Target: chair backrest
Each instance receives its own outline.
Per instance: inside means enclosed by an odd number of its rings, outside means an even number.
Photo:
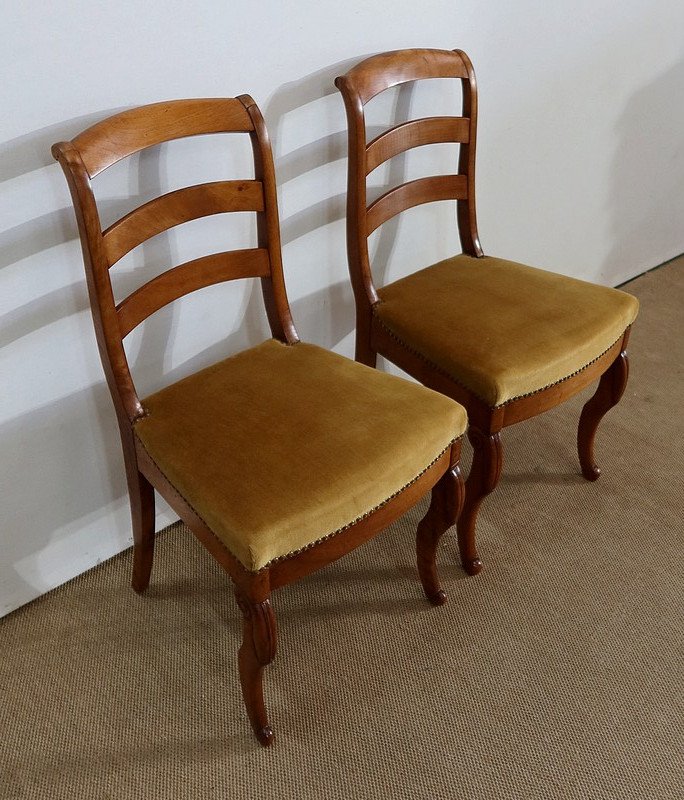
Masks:
[[[370,56],[334,81],[344,98],[347,116],[349,140],[348,156],[347,237],[351,277],[358,304],[378,302],[369,262],[367,239],[372,232],[400,212],[423,203],[444,200],[456,200],[459,233],[463,252],[475,256],[482,256],[477,230],[474,183],[477,116],[477,92],[474,72],[468,56],[461,50],[407,49]],[[462,80],[462,112],[460,116],[430,117],[405,122],[389,129],[367,142],[364,109],[366,103],[384,90],[397,85],[426,78],[453,78]],[[366,179],[371,172],[389,159],[415,147],[438,143],[458,143],[460,148],[457,174],[424,177],[392,188],[369,205],[366,196]]]
[[[147,317],[169,303],[197,289],[228,280],[251,277],[260,278],[269,322],[273,336],[289,343],[298,341],[284,286],[274,168],[270,144],[263,117],[251,97],[244,95],[237,98],[178,100],[134,108],[101,121],[69,141],[53,145],[52,154],[61,164],[68,182],[76,214],[83,253],[90,301],[101,358],[120,422],[135,420],[144,413],[133,383],[122,340]],[[162,195],[133,210],[103,231],[90,180],[119,160],[152,146],[191,135],[248,132],[254,158],[254,179],[224,181],[194,185]],[[211,254],[171,268],[143,285],[116,305],[109,270],[126,254],[156,234],[197,218],[233,211],[254,211],[257,216],[257,247]]]

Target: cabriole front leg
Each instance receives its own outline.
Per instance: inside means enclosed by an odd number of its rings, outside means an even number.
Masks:
[[[275,616],[268,597],[260,601],[256,601],[236,589],[236,598],[243,615],[243,639],[238,655],[239,673],[243,697],[250,722],[257,738],[263,746],[268,746],[273,742],[274,734],[268,720],[264,702],[262,682],[263,669],[275,658],[277,642]]]
[[[501,473],[503,454],[499,431],[488,434],[471,425],[468,431],[468,437],[473,447],[473,460],[470,472],[465,485],[465,503],[458,522],[458,541],[462,566],[469,575],[476,575],[482,570],[482,563],[477,553],[475,531],[478,512],[484,497],[493,491],[498,483]]]
[[[600,470],[595,462],[594,453],[594,443],[598,425],[605,414],[618,403],[624,392],[627,383],[629,371],[629,363],[626,350],[623,350],[601,378],[595,393],[583,408],[579,422],[577,440],[579,459],[583,476],[588,480],[595,481],[600,475]]]
[[[458,462],[461,444],[453,446],[451,466],[433,488],[431,503],[425,516],[419,523],[416,542],[418,571],[424,591],[429,601],[434,605],[443,605],[446,601],[446,593],[441,589],[436,564],[436,553],[439,541],[446,530],[456,523],[463,507],[465,493],[464,484]]]

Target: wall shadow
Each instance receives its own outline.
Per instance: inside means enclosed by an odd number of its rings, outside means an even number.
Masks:
[[[611,209],[614,245],[604,263],[603,273],[608,276],[620,276],[620,281],[625,281],[684,252],[684,190],[684,150],[682,146],[682,131],[684,127],[684,111],[680,100],[684,83],[684,59],[650,82],[632,96],[621,115],[616,132],[616,144],[612,172],[612,189],[609,201]],[[654,154],[658,155],[656,167]]]
[[[0,424],[0,450],[11,455],[12,493],[3,498],[3,515],[11,535],[4,536],[0,569],[0,583],[3,587],[3,602],[12,597],[34,596],[36,587],[27,583],[15,566],[26,558],[37,554],[49,544],[56,532],[124,497],[126,488],[118,431],[108,390],[103,383],[66,396],[47,405]]]
[[[108,116],[124,111],[127,107],[113,107],[77,117],[47,126],[37,131],[29,133],[0,144],[0,182],[4,182],[55,163],[51,153],[51,146],[56,142],[69,140],[87,128]]]
[[[277,142],[287,114],[332,95],[337,95],[339,99],[340,118],[344,120],[344,106],[342,98],[334,84],[335,78],[344,73],[366,56],[359,56],[352,59],[335,63],[300,79],[283,84],[270,98],[263,109],[272,140]],[[347,125],[342,130],[336,131],[286,154],[275,156],[277,181],[280,187],[312,170],[347,158]],[[286,245],[325,226],[346,219],[346,191],[316,199],[302,210],[281,220],[282,242]],[[395,217],[380,228],[372,245],[372,258],[375,280],[382,285],[397,236],[400,219]],[[338,320],[348,315],[346,324],[333,325],[344,334],[336,341],[327,340],[326,346],[333,347],[355,328],[353,304],[349,302],[351,295],[341,291],[341,285],[337,282],[328,291],[319,293],[327,311],[334,314]],[[406,83],[397,90],[390,125],[409,118],[413,86]],[[405,181],[406,157],[404,153],[390,161],[386,185],[393,186]],[[369,126],[366,134],[369,140],[382,131],[383,127]],[[346,247],[339,254],[342,270],[346,275]],[[335,305],[342,298],[345,306],[334,311]]]
[[[54,142],[71,138],[87,127],[124,108],[111,108],[49,126],[5,143],[0,148],[0,181],[7,180],[55,164],[49,149]],[[0,347],[9,344],[63,318],[89,309],[84,282],[77,282],[46,293],[4,315],[0,325]],[[0,268],[78,238],[73,209],[68,207],[35,218],[0,234]],[[277,90],[264,108],[272,139],[276,142],[286,114],[337,92],[333,80],[358,61],[360,57],[334,64],[296,81],[286,83]],[[276,159],[277,178],[280,186],[320,166],[346,158],[346,130],[340,130]],[[322,227],[345,218],[346,193],[313,201],[306,209],[281,220],[282,240],[285,245]],[[154,152],[140,154],[137,181],[131,180],[131,196],[100,201],[103,219],[117,218],[130,209],[136,197],[148,197],[161,191],[163,158],[159,148]],[[333,346],[354,329],[352,295],[336,283],[327,293],[322,291],[293,302],[294,315],[311,316],[311,302],[320,302],[334,318],[329,328],[339,339],[326,336],[326,346]],[[373,249],[381,284],[383,270],[390,258],[398,224],[396,220],[383,226]],[[149,364],[155,360],[149,357],[161,346],[168,347],[174,330],[172,315],[162,330],[157,329],[152,337],[146,334],[137,360]],[[173,264],[173,252],[164,237],[157,237],[159,241],[147,242],[142,247],[145,263]],[[114,278],[119,294],[126,294],[150,277],[144,268]],[[257,321],[259,301],[251,294],[245,310],[245,321],[257,335],[264,329]],[[410,87],[404,87],[397,97],[396,116],[405,117],[410,106]],[[396,157],[391,165],[390,183],[401,182],[404,174],[403,157]],[[346,262],[346,253],[340,253],[340,259]]]
[[[21,338],[37,331],[62,319],[90,308],[84,279],[73,283],[44,293],[25,304],[5,313],[0,320],[0,348],[11,344]],[[66,208],[33,219],[0,234],[0,269],[65,243],[79,238],[73,208]],[[101,202],[104,213],[119,217],[130,209],[131,198],[117,198]],[[116,277],[118,287],[125,294],[132,292],[140,282],[140,276],[129,273]],[[161,253],[160,243],[155,243],[156,251]]]
[[[78,232],[73,208],[69,206],[40,216],[0,233],[0,269],[7,267],[19,261],[78,238]],[[130,209],[130,201],[135,198],[105,199],[99,203],[101,210],[115,219],[122,216]]]

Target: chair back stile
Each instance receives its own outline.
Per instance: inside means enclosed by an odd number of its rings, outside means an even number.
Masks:
[[[475,162],[477,119],[477,90],[473,66],[464,51],[415,49],[369,57],[335,82],[343,97],[348,121],[349,187],[347,203],[347,240],[352,281],[359,313],[378,302],[378,295],[373,281],[367,239],[373,231],[400,212],[420,204],[445,200],[456,200],[459,234],[463,253],[478,257],[483,255],[477,230],[475,199]],[[454,78],[462,81],[462,116],[431,117],[413,120],[391,127],[367,143],[364,107],[372,98],[389,88],[405,83],[430,78]],[[419,146],[448,142],[460,144],[458,174],[420,178],[390,189],[368,206],[366,195],[366,178],[373,170],[391,158]]]
[[[270,327],[274,337],[290,343],[298,342],[298,336],[291,314],[284,280],[280,228],[277,199],[275,170],[269,136],[264,119],[258,106],[250,96],[242,95],[237,98],[243,103],[252,122],[254,128],[250,135],[254,158],[255,178],[262,183],[264,198],[264,212],[257,214],[257,233],[259,246],[269,250],[270,274],[261,280],[263,296]]]
[[[135,388],[122,340],[152,313],[190,292],[224,281],[250,277],[260,277],[269,324],[274,337],[289,344],[299,341],[290,312],[283,276],[275,177],[270,143],[262,115],[251,97],[244,95],[238,98],[169,101],[126,111],[89,128],[72,141],[54,144],[53,155],[60,162],[68,183],[76,213],[99,352],[122,430],[145,413]],[[212,182],[186,187],[156,198],[123,216],[103,232],[91,180],[116,162],[152,146],[188,136],[242,132],[250,134],[254,163],[254,179]],[[251,211],[257,214],[257,247],[212,254],[170,268],[137,289],[116,305],[109,272],[120,258],[150,238],[180,224],[206,216],[234,211]]]
[[[482,257],[484,253],[480,242],[477,225],[475,181],[475,173],[478,109],[478,99],[476,79],[473,66],[467,54],[461,50],[455,50],[467,69],[467,77],[463,81],[462,117],[469,120],[468,141],[461,144],[459,158],[459,173],[466,175],[468,183],[466,199],[457,203],[457,218],[460,241],[463,252],[468,255],[475,257]]]
[[[122,433],[128,428],[128,423],[143,415],[144,411],[133,382],[120,332],[118,316],[114,299],[100,218],[91,185],[90,176],[79,151],[72,142],[62,142],[53,146],[52,153],[62,166],[71,194],[78,226],[85,268],[86,279],[99,353]]]

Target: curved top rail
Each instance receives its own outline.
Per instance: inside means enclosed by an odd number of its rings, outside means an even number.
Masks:
[[[428,78],[469,78],[468,66],[458,51],[420,48],[387,52],[372,56],[362,61],[336,80],[336,85],[342,90],[346,88],[356,93],[364,104],[381,92],[390,87],[407,82]]]
[[[89,176],[93,177],[120,160],[148,147],[176,139],[197,135],[233,132],[248,132],[253,130],[252,121],[243,103],[233,98],[202,99],[170,101],[152,104],[124,111],[92,126],[73,139],[72,143],[78,149]]]

